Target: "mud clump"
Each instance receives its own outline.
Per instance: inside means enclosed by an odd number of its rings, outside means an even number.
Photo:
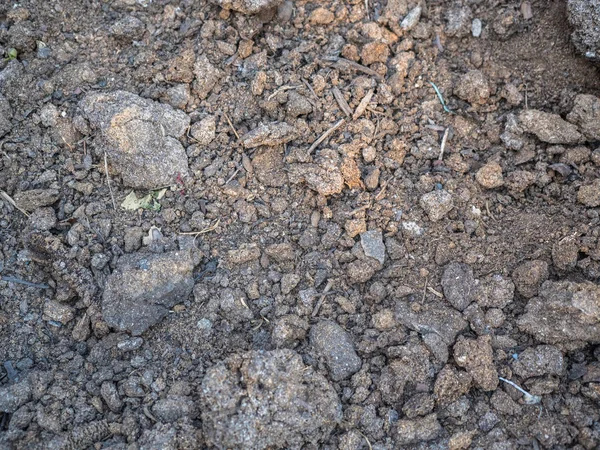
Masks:
[[[252,352],[232,356],[222,363],[208,369],[200,388],[200,408],[202,412],[202,422],[207,442],[220,448],[235,448],[298,447],[307,442],[317,445],[327,439],[333,428],[341,419],[341,406],[336,393],[326,379],[303,364],[300,356],[292,350],[278,350],[270,352]]]

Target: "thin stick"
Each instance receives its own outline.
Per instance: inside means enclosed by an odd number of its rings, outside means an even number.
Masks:
[[[360,102],[355,111],[353,116],[353,120],[356,120],[363,114],[372,98],[374,93],[374,89],[370,89]]]
[[[27,217],[29,217],[29,214],[23,209],[19,207],[16,203],[5,191],[1,190],[0,191],[0,195],[14,207],[22,213]]]
[[[115,211],[117,210],[115,201],[114,196],[110,182],[109,171],[108,173],[107,154],[105,150],[104,155],[104,165],[107,182],[107,183],[111,197],[113,208]]]
[[[319,99],[316,93],[312,87],[306,79],[302,78],[303,83],[304,83],[311,93],[317,100]]]
[[[343,96],[341,92],[338,88],[334,86],[331,90],[339,106],[346,115],[347,117],[351,117],[352,115],[352,110]]]
[[[449,129],[451,128],[447,127],[445,131],[443,136],[441,144],[440,153],[437,159],[441,161],[443,158],[444,153],[447,140],[449,133]]]
[[[289,85],[284,85],[276,90],[269,96],[267,100],[269,101],[279,93],[282,92],[289,90],[296,89],[301,86],[295,85],[297,86]]]
[[[42,284],[34,283],[11,276],[4,275],[0,275],[0,280],[7,282],[11,282],[24,285],[26,286],[38,288],[43,289],[47,289],[51,286],[44,284]]]
[[[240,140],[240,137],[237,131],[233,125],[229,117],[226,112],[223,112],[224,115],[230,127],[234,133],[237,139]]]
[[[318,295],[320,296],[320,298],[315,306],[311,315],[312,317],[316,317],[317,314],[324,301],[325,298],[330,291],[333,285],[333,281],[332,280],[328,280],[327,284],[322,293]]]
[[[439,89],[434,83],[430,81],[430,83],[434,89],[443,108],[447,113],[453,113],[447,106],[441,93]]]
[[[345,119],[340,119],[339,121],[321,135],[311,146],[308,150],[309,155],[319,144],[320,144],[331,135],[331,134],[345,123]]]
[[[381,75],[375,71],[367,67],[350,60],[340,57],[324,57],[319,60],[325,62],[329,62],[333,63],[337,66],[342,69],[353,69],[362,72],[375,78],[380,81],[384,78]]]
[[[231,181],[232,181],[235,176],[239,173],[240,169],[238,166],[234,172],[228,179],[225,183],[226,185]]]

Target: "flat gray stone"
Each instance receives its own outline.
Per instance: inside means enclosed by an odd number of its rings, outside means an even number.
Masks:
[[[194,283],[192,272],[194,267],[190,253],[176,251],[162,254],[152,254],[138,253],[122,257],[119,261],[117,267],[107,280],[102,301],[102,310],[104,319],[109,326],[121,331],[129,331],[134,335],[139,335],[165,317],[172,306],[185,300],[192,291]]]
[[[351,337],[342,327],[331,321],[324,320],[312,326],[310,332],[310,341],[317,354],[325,359],[331,378],[336,381],[348,378],[355,373],[361,368],[362,362],[360,358],[356,353]]]
[[[360,234],[361,240],[361,244],[364,252],[367,257],[371,257],[378,260],[383,266],[385,259],[385,246],[383,242],[382,232],[378,229],[379,230],[371,230],[364,232]]]

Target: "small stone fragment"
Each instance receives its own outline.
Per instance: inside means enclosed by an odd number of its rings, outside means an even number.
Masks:
[[[558,348],[551,345],[542,345],[534,347],[529,347],[518,355],[518,359],[512,364],[512,368],[515,374],[523,378],[539,377],[546,375],[551,375],[562,376],[566,368],[562,352]]]
[[[461,77],[455,90],[455,94],[460,98],[474,105],[477,104],[485,104],[490,96],[490,88],[486,77],[480,70],[472,70],[461,76]]]
[[[287,113],[290,117],[295,118],[299,116],[310,114],[312,111],[312,105],[308,99],[304,96],[295,91],[291,91],[288,96],[288,101],[286,105]]]
[[[425,442],[437,438],[442,431],[442,428],[437,419],[437,414],[434,413],[422,418],[411,420],[399,420],[396,425],[394,432],[394,437],[397,445],[403,445],[416,444],[420,442]]]
[[[419,22],[421,16],[422,10],[421,5],[419,4],[411,10],[401,22],[400,27],[405,31],[409,31],[413,29]]]
[[[189,252],[180,252],[176,251],[162,254],[134,254],[121,257],[115,270],[107,280],[102,301],[102,308],[103,318],[109,326],[121,331],[129,331],[134,335],[139,335],[151,326],[159,322],[168,314],[169,308],[187,298],[192,291],[194,283],[192,272],[194,266]]]
[[[577,50],[588,58],[595,60],[600,58],[599,50],[600,48],[600,32],[598,28],[600,21],[600,6],[598,2],[586,0],[568,0],[567,5],[568,18],[572,30],[571,39]]]
[[[564,121],[559,115],[544,112],[537,110],[530,109],[522,111],[519,115],[519,120],[524,130],[525,131],[536,135],[541,141],[553,144],[576,144],[583,141],[583,137],[574,124]]]
[[[482,186],[487,189],[493,189],[504,185],[504,181],[502,173],[502,167],[498,163],[494,162],[490,162],[485,165],[478,170],[475,177],[477,182]]]
[[[386,63],[390,53],[388,45],[382,42],[371,42],[364,46],[361,52],[361,60],[364,65],[368,65],[372,64],[376,62]]]
[[[312,11],[309,17],[309,23],[317,25],[324,25],[332,23],[334,21],[335,17],[334,13],[327,9],[323,7],[319,7]]]
[[[570,113],[566,116],[568,121],[578,126],[582,133],[586,136],[589,141],[600,141],[600,98],[592,95],[580,94],[575,97],[574,106]]]
[[[470,31],[470,26],[472,22],[472,10],[467,6],[461,6],[457,5],[447,9],[446,14],[446,19],[447,23],[446,28],[446,36],[464,37],[468,35]]]
[[[578,202],[588,207],[595,207],[600,206],[600,179],[595,179],[592,184],[586,185],[580,187],[578,192],[577,197]]]
[[[248,15],[254,15],[266,10],[278,7],[284,0],[209,0],[213,3],[225,9],[229,9]]]
[[[459,336],[456,343],[453,348],[455,361],[460,367],[464,367],[469,374],[471,375],[476,386],[485,391],[492,391],[496,389],[499,381],[497,372],[493,360],[493,351],[491,345],[491,338],[488,334],[484,336],[479,336],[476,340],[468,339],[463,336]]]
[[[194,123],[190,128],[190,133],[199,146],[206,146],[210,144],[214,139],[216,134],[216,120],[215,116],[207,116],[199,121]]]
[[[470,390],[473,379],[469,373],[457,370],[453,365],[446,364],[438,374],[434,386],[434,396],[436,401],[439,406],[444,407],[455,401]]]
[[[198,415],[198,410],[193,400],[187,396],[177,395],[170,395],[166,398],[157,400],[152,409],[153,414],[163,423],[172,423],[184,417],[192,419],[196,418]]]
[[[256,244],[253,243],[249,244],[241,244],[238,249],[230,250],[228,252],[227,261],[232,265],[238,265],[250,262],[256,260],[260,259],[261,252],[259,248]]]
[[[466,264],[454,262],[448,265],[444,271],[441,282],[445,298],[459,311],[463,311],[475,299],[476,281],[473,275],[472,269]]]
[[[15,412],[19,408],[30,400],[32,395],[32,387],[28,379],[23,379],[23,380],[13,384],[0,386],[0,412],[11,414]]]
[[[33,211],[38,208],[51,205],[60,199],[60,192],[56,189],[33,189],[31,190],[17,192],[14,196],[14,200],[19,207],[27,211]]]
[[[101,386],[100,392],[103,400],[104,400],[111,411],[116,413],[120,412],[120,411],[123,406],[123,402],[120,398],[116,387],[114,383],[110,381],[104,381]]]
[[[28,224],[32,229],[40,231],[47,231],[51,229],[56,225],[57,221],[56,213],[52,207],[42,207],[33,211],[33,213],[29,216],[28,220]]]
[[[282,294],[287,295],[297,286],[301,279],[299,275],[293,273],[291,274],[286,274],[282,276],[281,283],[281,288]]]
[[[544,261],[538,260],[534,260],[523,263],[514,270],[512,276],[514,282],[517,290],[521,295],[527,298],[531,298],[537,294],[539,288],[545,280],[547,280],[549,276],[549,269],[548,264]]]
[[[479,18],[475,18],[472,22],[471,27],[471,32],[473,37],[480,37],[482,32],[482,23],[480,19]]]
[[[454,207],[453,202],[452,195],[448,192],[444,190],[436,190],[423,195],[420,200],[420,205],[428,215],[430,220],[434,222],[438,221],[444,218]]]
[[[552,248],[552,259],[555,267],[560,271],[564,272],[572,270],[576,267],[579,255],[579,248],[577,236],[567,236],[554,244]]]
[[[284,347],[293,347],[299,342],[305,339],[310,327],[309,323],[303,319],[295,315],[286,315],[277,319],[273,329],[271,338],[274,345],[279,348]]]
[[[195,78],[193,84],[193,92],[202,100],[206,99],[210,93],[222,77],[221,71],[213,65],[204,53],[196,58],[194,65],[193,71]]]
[[[356,353],[351,337],[344,329],[334,322],[323,320],[312,326],[310,332],[310,341],[317,355],[325,359],[331,378],[336,381],[348,378],[359,370],[362,364],[361,360]]]
[[[272,123],[268,124],[262,124],[247,133],[240,138],[245,148],[254,148],[260,146],[277,146],[289,142],[297,137],[297,133],[294,127],[291,126],[286,123]]]
[[[504,308],[514,300],[515,284],[510,280],[498,274],[494,275],[491,275],[481,280],[474,293],[474,298],[481,307],[490,308]]]
[[[365,256],[375,258],[383,265],[385,260],[385,246],[383,242],[382,232],[378,229],[379,230],[371,230],[360,233],[361,243]]]
[[[71,321],[74,317],[74,308],[68,305],[53,300],[49,300],[44,305],[44,319],[62,323],[62,324],[66,324]]]

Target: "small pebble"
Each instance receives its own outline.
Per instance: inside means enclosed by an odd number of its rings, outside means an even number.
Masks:
[[[139,349],[142,345],[144,341],[143,338],[139,337],[133,337],[135,338],[128,339],[124,341],[119,342],[117,345],[118,348],[123,351],[133,351]]]
[[[475,37],[480,37],[482,32],[482,23],[480,19],[476,18],[472,21],[471,29],[472,35]]]
[[[420,19],[422,10],[420,5],[418,5],[412,9],[402,21],[400,25],[403,30],[408,31],[412,30],[418,23]]]

